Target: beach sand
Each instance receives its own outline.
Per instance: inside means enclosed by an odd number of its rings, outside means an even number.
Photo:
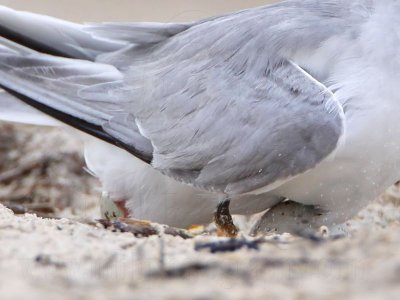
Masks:
[[[269,236],[259,246],[259,250],[243,249],[234,252],[212,253],[207,250],[195,251],[196,244],[201,243],[227,241],[212,235],[203,235],[187,240],[162,234],[140,239],[129,233],[114,232],[104,228],[93,220],[100,217],[98,203],[100,188],[96,180],[84,171],[80,142],[70,132],[23,126],[0,125],[0,265],[0,299],[9,300],[42,299],[255,299],[397,299],[400,294],[400,195],[397,187],[393,187],[383,196],[375,201],[358,216],[346,224],[350,236],[320,239],[313,236],[300,238],[289,235]],[[1,203],[13,208],[18,215],[5,208]]]

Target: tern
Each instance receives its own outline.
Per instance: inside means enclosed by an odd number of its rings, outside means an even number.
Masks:
[[[339,225],[352,217],[400,177],[400,127],[397,123],[400,115],[400,2],[395,0],[290,0],[188,23],[111,23],[77,24],[39,15],[0,7],[0,85],[4,91],[0,99],[0,119],[45,124],[64,123],[96,138],[88,139],[85,155],[89,167],[100,179],[114,201],[125,207],[131,216],[182,226],[211,219],[213,208],[217,207],[215,222],[230,235],[238,233],[229,213],[249,214],[269,209],[253,229],[253,233],[278,232],[295,232],[303,228]]]

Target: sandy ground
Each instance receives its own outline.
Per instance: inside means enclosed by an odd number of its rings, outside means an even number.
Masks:
[[[347,224],[351,236],[338,238],[328,236],[324,238],[308,237],[299,238],[288,235],[267,237],[258,243],[259,250],[243,248],[234,252],[212,253],[208,250],[196,251],[196,245],[226,241],[211,235],[204,235],[186,240],[161,234],[146,238],[138,238],[129,233],[112,232],[93,221],[100,217],[98,203],[100,188],[97,181],[84,171],[80,142],[64,131],[22,126],[0,125],[0,300],[22,299],[251,299],[400,299],[400,192],[395,186]],[[195,19],[217,13],[266,3],[271,1],[241,0],[171,0],[167,1],[117,0],[110,1],[88,0],[0,0],[0,4],[66,18],[73,21],[132,20],[174,21]],[[13,212],[2,205],[12,208]]]
[[[100,228],[66,220],[47,220],[28,215],[17,217],[4,208],[0,208],[0,295],[1,299],[195,299],[398,299],[400,291],[400,238],[398,221],[381,226],[388,221],[381,214],[378,224],[372,222],[353,236],[334,241],[316,242],[284,236],[277,238],[269,238],[259,251],[245,249],[232,253],[214,254],[194,251],[194,243],[215,239],[208,237],[199,237],[194,240],[186,240],[166,236],[138,239],[127,233],[114,233]],[[396,210],[399,221],[399,207],[375,207],[377,215],[387,210],[390,216]]]
[[[258,251],[245,247],[235,252],[210,253],[209,249],[198,251],[195,245],[227,241],[207,233],[188,240],[161,234],[145,238],[138,238],[129,233],[114,232],[93,221],[99,217],[98,200],[100,196],[99,184],[84,171],[79,141],[64,131],[22,126],[0,125],[0,202],[14,209],[17,215],[0,204],[0,300],[35,299],[271,299],[398,299],[400,292],[400,201],[398,188],[393,187],[384,196],[373,203],[356,218],[346,223],[351,236],[318,238],[314,236],[299,238],[288,235],[270,236],[258,242]]]

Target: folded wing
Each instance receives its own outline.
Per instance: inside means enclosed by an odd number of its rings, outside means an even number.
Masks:
[[[227,61],[197,74],[186,74],[188,79],[182,88],[153,89],[150,94],[153,101],[151,105],[140,101],[131,106],[143,134],[151,141],[154,148],[153,166],[178,180],[190,183],[202,188],[219,191],[229,194],[241,194],[281,182],[282,183],[314,167],[335,150],[343,131],[343,109],[332,93],[324,86],[291,61],[283,60],[252,72],[244,70],[238,73],[233,72]],[[161,80],[153,86],[165,86]]]
[[[151,161],[152,146],[149,141],[139,134],[135,121],[120,125],[123,121],[120,117],[127,114],[122,110],[121,102],[110,94],[108,102],[100,102],[96,99],[104,96],[104,90],[98,90],[98,97],[94,94],[92,100],[85,100],[80,97],[80,91],[86,88],[104,84],[119,86],[123,80],[123,76],[115,67],[83,60],[69,59],[36,53],[17,46],[9,48],[9,42],[0,46],[0,86],[11,95],[41,111],[48,114],[57,119],[79,129],[125,149],[145,161]],[[128,127],[115,133],[119,125]]]
[[[0,84],[7,91],[33,106],[60,120],[125,149],[134,155],[148,162],[162,172],[179,180],[202,188],[232,195],[245,193],[288,180],[314,167],[335,150],[343,133],[343,109],[329,90],[290,59],[290,53],[299,47],[306,49],[319,46],[321,42],[346,28],[341,16],[325,19],[325,9],[332,15],[332,7],[321,6],[315,11],[299,0],[274,6],[250,10],[190,25],[172,25],[108,24],[88,26],[84,33],[92,32],[91,38],[118,46],[110,51],[86,51],[92,40],[73,38],[79,42],[79,54],[73,54],[62,36],[56,47],[69,57],[84,58],[81,54],[91,53],[87,60],[69,59],[31,52],[12,46],[11,38],[4,34],[8,40],[0,45]],[[29,41],[23,33],[22,41],[14,40],[26,46],[33,40],[49,46],[49,41],[34,34]],[[132,36],[127,35],[126,28],[132,29]],[[348,14],[338,7],[338,13]],[[325,28],[318,32],[318,25]]]

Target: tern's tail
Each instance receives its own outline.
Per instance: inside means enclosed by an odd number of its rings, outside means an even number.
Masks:
[[[6,39],[41,53],[49,54],[57,56],[94,61],[101,54],[113,52],[129,46],[136,45],[141,46],[146,45],[155,44],[189,28],[192,24],[180,23],[102,23],[80,24],[69,22],[46,16],[25,12],[16,11],[0,5],[0,36]]]
[[[94,60],[97,55],[106,52],[118,50],[123,44],[117,41],[109,41],[94,37],[90,33],[83,30],[84,26],[68,22],[45,16],[24,12],[15,11],[6,7],[0,6],[0,34],[3,38],[39,52],[58,56]]]

